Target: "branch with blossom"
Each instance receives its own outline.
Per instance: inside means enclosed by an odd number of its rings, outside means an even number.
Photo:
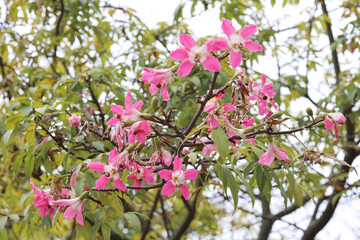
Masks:
[[[115,147],[109,152],[107,161],[89,159],[77,167],[70,180],[70,186],[62,188],[62,194],[57,194],[54,189],[40,190],[30,181],[36,195],[33,204],[40,209],[41,218],[48,214],[52,218],[56,207],[60,211],[65,209],[64,216],[69,219],[75,218],[79,224],[84,225],[82,214],[85,209],[84,203],[87,198],[97,201],[92,194],[96,192],[115,192],[120,190],[125,194],[132,190],[138,191],[162,188],[161,194],[166,197],[175,197],[178,189],[185,200],[198,190],[195,180],[201,172],[205,174],[213,170],[222,181],[226,192],[227,182],[235,180],[233,174],[238,174],[235,160],[230,168],[228,166],[232,155],[236,153],[237,149],[248,145],[261,144],[268,149],[257,159],[256,164],[272,170],[277,158],[283,160],[282,165],[295,160],[273,140],[273,136],[279,137],[318,127],[324,122],[327,133],[332,127],[337,138],[339,133],[337,125],[343,125],[346,120],[342,113],[328,113],[319,115],[309,124],[287,130],[278,130],[278,126],[282,127],[289,118],[282,118],[282,112],[274,112],[279,108],[275,101],[276,94],[273,88],[273,83],[266,78],[265,74],[261,74],[261,85],[242,71],[238,71],[224,85],[216,89],[222,65],[228,64],[225,59],[229,56],[229,63],[232,68],[237,68],[243,60],[243,49],[255,52],[263,50],[262,46],[247,38],[256,33],[257,29],[255,25],[247,25],[238,34],[229,20],[222,19],[222,29],[229,39],[212,39],[199,46],[191,36],[180,34],[179,42],[185,48],[179,48],[171,52],[169,57],[176,61],[182,61],[180,65],[159,69],[143,68],[144,72],[140,80],[150,85],[149,90],[150,95],[156,95],[159,88],[164,101],[170,105],[171,101],[167,86],[172,78],[189,76],[197,64],[202,65],[204,69],[213,72],[206,94],[197,99],[198,109],[184,129],[176,125],[176,116],[172,116],[172,109],[167,114],[163,111],[148,113],[144,109],[140,112],[143,102],[139,101],[133,103],[130,90],[126,93],[124,105],[110,104],[111,116],[107,123],[101,107],[92,90],[89,77],[85,79],[93,100],[99,109],[103,130],[98,132],[86,123],[81,124],[81,118],[73,113],[68,120],[72,128],[76,128],[77,135],[90,138],[93,132],[103,140],[108,138]],[[52,137],[63,151],[71,153],[82,150],[96,152],[82,142],[84,148],[80,149],[75,146],[66,146],[66,141],[42,126],[45,131]],[[86,173],[96,178],[95,186],[86,186],[76,193],[74,186],[74,181],[84,181],[77,177]],[[214,169],[200,167],[209,162],[214,165]],[[231,184],[230,189],[233,195],[239,190]],[[203,154],[197,158],[189,160],[193,154]],[[231,102],[226,102],[226,94],[230,94]],[[268,138],[266,146],[260,139]],[[222,173],[217,172],[216,168],[222,168]],[[86,163],[86,167],[82,171],[81,166]],[[204,147],[199,153],[198,146]],[[78,129],[80,126],[89,130]],[[213,160],[208,157],[218,158]]]

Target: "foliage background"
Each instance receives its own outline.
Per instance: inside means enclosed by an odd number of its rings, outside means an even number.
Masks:
[[[215,8],[220,10],[219,18],[231,19],[242,26],[254,22],[258,27],[257,39],[265,48],[264,57],[252,53],[243,66],[249,75],[256,79],[263,65],[270,64],[277,70],[271,76],[279,96],[276,100],[285,114],[296,119],[294,125],[302,126],[310,120],[304,112],[293,110],[302,98],[316,112],[342,111],[347,117],[346,126],[342,127],[339,138],[335,139],[323,129],[299,135],[309,148],[330,153],[352,165],[359,154],[359,63],[353,61],[359,54],[360,17],[358,1],[317,1],[305,8],[301,19],[293,26],[283,27],[288,15],[274,21],[267,16],[269,2],[252,0],[182,1],[174,13],[174,21],[170,23],[161,22],[153,28],[148,28],[134,10],[122,5],[113,5],[105,1],[5,1],[1,3],[0,42],[1,95],[2,99],[0,127],[1,146],[0,171],[0,225],[1,239],[77,238],[108,237],[140,238],[147,224],[146,217],[158,195],[157,190],[135,193],[129,191],[119,198],[110,194],[96,196],[106,207],[98,208],[96,203],[89,203],[85,216],[97,222],[80,227],[60,216],[51,221],[48,217],[41,219],[36,208],[31,205],[32,193],[29,183],[30,176],[39,185],[51,185],[51,175],[68,173],[86,159],[107,160],[106,152],[113,147],[109,141],[102,141],[99,132],[110,115],[110,103],[123,104],[125,94],[129,88],[136,94],[136,98],[145,102],[145,109],[151,113],[149,86],[139,81],[142,67],[167,67],[174,63],[168,57],[169,51],[176,49],[179,33],[192,33],[184,19]],[[215,175],[207,190],[192,198],[190,210],[181,199],[159,200],[147,237],[154,238],[172,236],[204,237],[236,235],[259,239],[287,237],[310,239],[325,227],[341,204],[354,208],[359,201],[358,177],[348,180],[349,169],[324,158],[320,167],[297,159],[288,171],[281,170],[276,173],[287,194],[287,209],[273,179],[266,194],[272,196],[271,205],[258,189],[260,180],[250,180],[256,196],[255,209],[252,208],[246,188],[238,182],[240,187],[237,211],[233,214],[232,199],[224,194]],[[171,104],[160,103],[166,112],[173,106],[176,110],[176,123],[182,127],[187,125],[197,107],[195,100],[207,90],[211,75],[202,70],[190,77],[174,79],[169,85]],[[87,137],[78,136],[68,123],[68,112],[80,114],[89,122],[94,122]],[[302,145],[288,138],[288,149],[294,158],[302,153]],[[285,8],[298,8],[299,0],[270,2]],[[220,84],[235,72],[223,64]],[[264,149],[260,143],[257,150],[248,148],[253,162]],[[353,229],[351,237],[359,238],[359,231],[354,229],[357,218],[346,226]],[[340,19],[332,20],[333,11],[342,13]],[[51,138],[35,149],[45,136],[50,134]],[[85,174],[87,182],[95,181],[93,175]],[[132,215],[124,212],[139,212],[140,220]],[[180,229],[187,220],[189,224],[185,229]],[[198,40],[203,42],[211,36]],[[151,149],[144,155],[150,156]],[[165,222],[162,213],[166,213]],[[266,56],[271,56],[267,63]]]

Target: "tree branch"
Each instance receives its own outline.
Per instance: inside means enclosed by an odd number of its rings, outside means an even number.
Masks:
[[[325,0],[320,0],[320,2],[322,9],[323,13],[327,16],[327,19],[325,19],[326,26],[328,38],[329,38],[330,45],[332,56],[335,71],[336,79],[336,85],[339,85],[340,81],[340,67],[338,57],[336,50],[336,49],[334,46],[334,42],[335,42],[333,34],[331,27],[331,23],[327,9],[325,2]]]

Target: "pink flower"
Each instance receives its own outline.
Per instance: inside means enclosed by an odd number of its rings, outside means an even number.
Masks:
[[[279,148],[275,143],[271,142],[269,142],[268,145],[268,150],[261,156],[259,160],[259,164],[264,165],[270,166],[271,164],[275,159],[275,155],[279,158],[287,162],[291,160],[289,158],[286,154],[286,151],[282,149]]]
[[[206,109],[209,111],[207,111],[209,115],[207,121],[208,124],[214,126],[212,127],[217,128],[220,122],[220,120],[224,120],[225,124],[226,124],[232,127],[232,126],[228,120],[227,119],[226,113],[236,110],[235,106],[234,106],[230,104],[225,104],[215,110],[211,109]]]
[[[155,180],[153,176],[151,174],[154,172],[155,168],[147,169],[142,167],[138,165],[135,165],[134,170],[134,172],[127,176],[128,179],[135,180],[134,183],[134,185],[135,187],[142,186],[142,180],[145,180],[147,183],[152,184],[156,181]],[[137,189],[136,191],[138,191]]]
[[[81,123],[80,124],[81,118],[81,116],[76,116],[75,114],[71,114],[73,115],[69,118],[68,119],[69,122],[71,127],[80,127]]]
[[[254,147],[255,145],[255,138],[248,138],[250,139],[245,139],[245,142],[251,142]]]
[[[111,104],[110,106],[113,113],[118,115],[117,116],[110,119],[107,124],[110,126],[116,125],[118,122],[123,121],[121,122],[130,121],[142,121],[141,114],[139,111],[144,102],[140,101],[139,101],[134,104],[132,104],[131,95],[131,91],[129,91],[126,96],[125,99],[125,109],[120,105]]]
[[[242,55],[241,51],[243,47],[249,50],[254,52],[263,50],[262,46],[247,39],[257,31],[256,25],[248,25],[243,28],[237,33],[230,20],[222,19],[222,29],[224,33],[228,36],[228,39],[220,39],[210,40],[208,44],[211,48],[213,50],[231,49],[230,56],[230,65],[234,68],[240,65],[242,59]]]
[[[249,127],[255,123],[255,117],[253,117],[250,119],[249,120],[247,115],[246,115],[242,122],[242,124],[245,128]]]
[[[148,134],[150,131],[150,126],[147,120],[145,120],[143,121],[134,123],[131,127],[128,136],[128,140],[130,144],[135,144],[136,139],[141,143],[145,142]]]
[[[55,211],[55,207],[53,203],[53,198],[50,194],[49,196],[50,190],[51,189],[44,190],[40,190],[36,188],[31,179],[30,178],[30,183],[36,195],[33,200],[33,204],[34,206],[39,208],[40,212],[40,215],[43,219],[48,213],[49,215],[49,216],[52,220]]]
[[[35,145],[34,150],[35,150],[43,143],[48,140],[48,137],[45,137],[40,143]]]
[[[326,116],[324,120],[325,125],[327,133],[331,128],[335,127],[334,128],[334,133],[336,138],[338,137],[339,131],[337,127],[337,125],[342,125],[345,123],[346,119],[342,113],[337,112],[335,113],[330,113],[326,114]]]
[[[196,43],[190,35],[186,35],[180,34],[180,43],[186,48],[179,48],[175,50],[170,53],[170,57],[177,61],[184,60],[180,65],[177,72],[179,77],[186,76],[190,73],[192,69],[196,62],[200,62],[206,69],[210,71],[215,72],[220,70],[221,66],[218,60],[213,56],[208,53],[212,51],[212,48],[207,46],[207,43],[200,47]]]
[[[183,195],[185,199],[189,199],[189,189],[186,183],[185,184],[185,180],[191,180],[196,178],[197,176],[197,170],[195,169],[191,169],[185,170],[183,173],[182,168],[182,162],[180,158],[176,156],[173,163],[174,169],[174,171],[168,170],[162,170],[158,173],[162,179],[167,180],[169,180],[163,187],[161,195],[168,196],[172,194],[176,188],[180,188]]]
[[[119,123],[116,123],[115,128],[112,129],[110,136],[111,141],[113,141],[116,137],[118,144],[119,149],[121,152],[122,147],[126,144],[126,138],[124,130],[121,125],[121,122],[117,122]]]
[[[96,181],[96,185],[95,189],[105,188],[110,179],[113,179],[115,187],[123,191],[126,191],[126,187],[120,177],[118,168],[121,162],[121,159],[116,157],[117,156],[117,150],[115,146],[114,148],[110,153],[108,162],[109,164],[107,165],[103,163],[99,162],[90,162],[87,166],[87,168],[89,168],[93,170],[93,171],[97,171],[103,173],[105,173]]]
[[[55,201],[53,202],[57,205],[63,208],[67,206],[68,206],[64,213],[64,217],[65,217],[69,220],[70,220],[76,217],[76,221],[81,225],[84,225],[82,213],[84,210],[84,199],[83,201],[80,197],[76,197],[76,198],[67,199],[63,199]],[[75,194],[70,192],[72,196],[73,195]]]
[[[163,165],[170,166],[172,162],[172,158],[170,153],[165,149],[162,147],[157,147],[152,155],[151,160],[150,158],[149,163],[154,162],[159,162]]]
[[[216,149],[214,144],[205,144],[207,145],[203,147],[202,151],[205,156],[209,155],[210,153],[214,151],[218,152],[217,149]],[[203,143],[207,142],[210,140],[206,137],[201,137],[200,140],[202,141],[197,140],[196,143],[202,142]]]
[[[164,101],[169,101],[169,95],[167,89],[167,83],[168,81],[174,73],[171,69],[161,69],[159,70],[147,68],[143,68],[144,71],[146,71],[139,80],[146,82],[147,83],[151,83],[151,86],[149,90],[151,94],[152,95],[156,95],[155,94],[160,86],[161,88],[161,94],[163,97]]]
[[[119,164],[119,171],[127,170],[130,171],[132,166],[134,166],[134,164],[130,159],[130,155],[128,151],[126,150],[123,151],[115,157],[114,157],[113,161],[118,162]]]
[[[266,79],[266,75],[262,73],[262,84],[261,86],[257,83],[249,80],[250,84],[249,85],[250,91],[252,95],[248,97],[248,100],[256,100],[258,107],[260,116],[261,115],[266,114],[269,110],[268,106],[268,102],[272,105],[273,105],[276,110],[278,108],[277,107],[273,99],[273,98],[276,94],[273,90],[273,84],[271,83],[265,85]],[[255,85],[254,87],[252,86]]]

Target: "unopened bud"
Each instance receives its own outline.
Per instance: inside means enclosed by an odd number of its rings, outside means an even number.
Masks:
[[[283,113],[284,112],[278,111],[280,112],[277,112],[272,115],[271,114],[271,118],[274,118],[272,119],[277,118],[281,118],[281,117]]]
[[[321,123],[316,124],[316,126],[321,128],[325,127],[325,126],[324,122],[319,122]]]
[[[159,101],[159,98],[156,96],[155,96],[152,98],[151,105],[154,111],[155,110],[158,108]]]
[[[154,143],[155,147],[161,147],[161,142],[159,138],[157,137],[154,138]]]
[[[309,106],[306,110],[306,112],[309,116],[313,116],[313,111]]]
[[[326,116],[326,113],[322,112],[321,112],[318,117],[323,118],[327,117]]]
[[[83,192],[80,196],[80,200],[82,200],[86,198],[89,194],[91,192],[88,191]]]
[[[43,118],[43,121],[47,122],[48,121],[51,119],[52,115],[53,114],[45,114]]]
[[[173,73],[177,73],[176,72],[178,69],[180,65],[178,64],[176,65],[172,67],[171,66],[171,70]]]

